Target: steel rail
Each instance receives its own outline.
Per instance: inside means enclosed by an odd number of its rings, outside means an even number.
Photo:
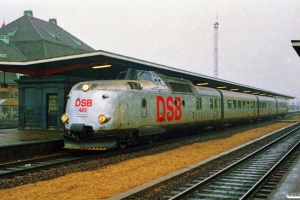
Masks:
[[[287,133],[259,149],[243,158],[227,167],[209,177],[198,183],[183,191],[169,199],[172,200],[180,200],[186,198],[194,193],[201,187],[202,187],[207,184],[224,174],[229,171],[235,167],[239,165],[243,162],[249,159],[257,154],[261,152],[275,143],[279,141],[292,133],[300,128],[300,122],[297,122],[298,127],[295,128],[291,130]],[[282,129],[288,129],[290,126],[286,127]],[[282,130],[281,128],[279,131]]]

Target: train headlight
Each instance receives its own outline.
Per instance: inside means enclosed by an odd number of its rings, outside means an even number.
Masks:
[[[64,123],[68,121],[68,117],[67,114],[63,114],[61,117],[62,122]]]
[[[82,86],[82,90],[85,92],[89,90],[89,88],[90,88],[88,84],[83,84]]]
[[[107,122],[110,121],[111,117],[108,115],[100,115],[98,118],[99,122],[102,124]]]

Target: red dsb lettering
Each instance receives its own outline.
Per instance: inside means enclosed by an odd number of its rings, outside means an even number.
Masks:
[[[160,122],[164,120],[165,112],[165,107],[164,98],[161,96],[157,96],[156,99],[157,116],[157,122]],[[160,104],[162,108],[162,113],[160,113]]]
[[[181,101],[180,97],[174,97],[168,96],[166,100],[161,96],[157,96],[156,99],[156,105],[157,119],[156,117],[157,122],[161,122],[165,120],[165,118],[169,121],[176,120],[180,120],[182,116]]]
[[[169,96],[169,98],[168,96],[166,102],[167,106],[166,104],[167,110],[170,112],[167,112],[167,117],[168,121],[172,121],[174,117],[174,109],[173,104],[174,106],[173,102],[173,98]]]
[[[80,106],[85,107],[85,106],[90,107],[92,106],[92,99],[76,99],[75,104],[76,107]]]

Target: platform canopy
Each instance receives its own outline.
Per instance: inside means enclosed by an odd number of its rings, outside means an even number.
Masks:
[[[94,52],[52,58],[32,61],[20,62],[10,62],[4,61],[0,62],[0,69],[1,71],[25,74],[39,77],[58,74],[81,77],[86,77],[87,80],[98,79],[112,80],[116,78],[120,72],[124,71],[128,68],[156,71],[165,75],[175,77],[187,79],[191,81],[196,85],[200,85],[206,87],[215,88],[265,96],[279,96],[284,97],[287,99],[291,99],[296,98],[291,96],[278,93],[236,83],[191,72],[163,65],[141,60],[104,51],[99,50]]]
[[[292,45],[295,50],[300,57],[300,40],[292,40],[291,43],[292,41]]]

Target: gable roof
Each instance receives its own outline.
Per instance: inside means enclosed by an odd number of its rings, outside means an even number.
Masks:
[[[0,43],[3,43],[9,46],[15,45],[19,50],[26,58],[26,59],[20,55],[18,58],[18,61],[24,61],[41,59],[54,57],[75,54],[89,52],[91,52],[95,50],[89,46],[79,39],[69,33],[57,25],[56,19],[50,19],[49,22],[33,17],[32,12],[30,11],[25,11],[23,16],[0,29]],[[12,61],[8,56],[6,60]],[[7,55],[12,53],[8,51]]]

